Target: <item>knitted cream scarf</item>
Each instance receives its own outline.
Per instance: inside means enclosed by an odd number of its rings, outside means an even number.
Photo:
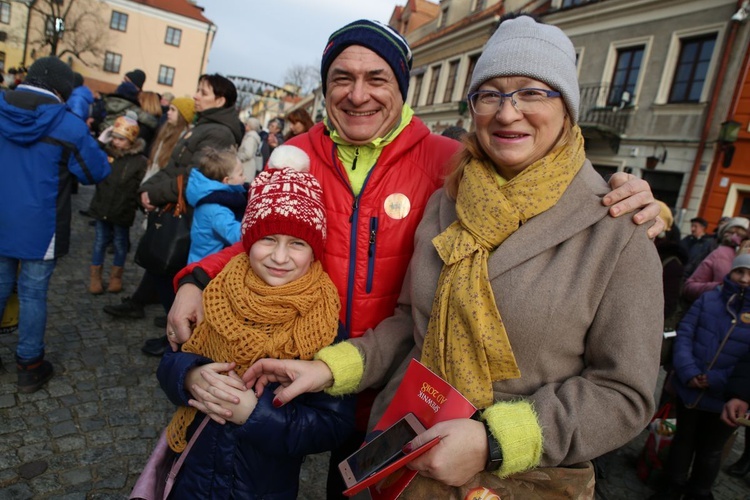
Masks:
[[[488,255],[525,222],[555,205],[586,160],[580,129],[576,126],[572,143],[557,148],[502,186],[495,181],[492,165],[475,160],[467,165],[457,194],[456,207],[458,219],[432,241],[444,263],[440,276],[422,354],[422,362],[454,386],[479,408],[485,408],[494,403],[492,382],[521,376],[489,282],[488,269]]]
[[[182,347],[182,351],[199,354],[217,362],[237,362],[236,372],[241,374],[259,358],[298,359],[310,359],[322,348],[332,343],[337,333],[340,304],[336,288],[318,261],[313,262],[308,272],[301,278],[282,286],[269,286],[252,271],[247,253],[243,253],[234,257],[207,287],[203,295],[204,319]],[[180,453],[186,446],[186,431],[198,411],[191,407],[179,407],[167,428],[167,436],[170,448]]]

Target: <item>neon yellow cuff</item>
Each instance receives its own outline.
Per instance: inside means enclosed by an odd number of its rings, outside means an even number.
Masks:
[[[333,375],[334,381],[333,385],[324,391],[328,394],[335,396],[340,396],[354,393],[362,380],[364,369],[364,361],[362,356],[357,348],[348,342],[343,342],[323,348],[313,358],[323,361],[330,369]]]
[[[528,401],[497,402],[483,412],[482,419],[486,421],[489,428],[501,447],[503,455],[503,466],[495,473],[501,478],[536,467],[540,463],[543,446],[542,431],[532,405]]]

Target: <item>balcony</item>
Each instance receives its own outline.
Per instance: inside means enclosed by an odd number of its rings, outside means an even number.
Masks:
[[[618,149],[620,140],[627,130],[634,108],[632,104],[634,96],[617,88],[612,89],[610,85],[595,84],[597,85],[580,85],[580,107],[579,124],[587,138],[599,138],[607,140],[614,152]],[[612,95],[618,95],[619,99],[613,100],[618,104],[613,104]]]

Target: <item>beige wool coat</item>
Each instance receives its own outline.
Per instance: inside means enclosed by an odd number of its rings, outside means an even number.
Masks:
[[[523,398],[533,403],[543,434],[543,454],[540,466],[549,467],[582,463],[624,445],[644,429],[654,412],[653,394],[658,374],[663,317],[663,299],[660,262],[654,243],[646,236],[646,228],[633,224],[629,215],[612,219],[600,200],[610,189],[587,160],[556,206],[530,220],[489,256],[488,268],[493,292],[521,373],[521,378],[493,383],[495,401]],[[365,372],[359,388],[386,386],[374,404],[369,426],[375,425],[389,402],[411,357],[419,359],[442,263],[430,240],[456,220],[455,203],[441,190],[432,196],[415,236],[415,249],[395,315],[362,337],[350,340],[364,355]]]

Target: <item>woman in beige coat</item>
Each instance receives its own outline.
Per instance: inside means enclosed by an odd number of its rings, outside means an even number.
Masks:
[[[439,435],[442,442],[409,465],[421,472],[403,495],[414,498],[462,498],[485,489],[501,497],[546,498],[556,495],[593,499],[594,475],[590,460],[625,444],[643,430],[653,413],[663,315],[660,260],[644,229],[625,219],[609,218],[601,200],[609,189],[585,157],[581,132],[577,125],[579,98],[574,46],[561,30],[523,15],[504,20],[486,45],[472,75],[469,97],[475,128],[453,174],[429,202],[416,234],[414,254],[396,314],[367,335],[321,350],[316,361],[302,365],[266,360],[247,371],[245,380],[259,389],[268,381],[279,381],[288,386],[276,395],[279,406],[301,390],[324,390],[335,395],[386,385],[373,406],[370,424],[377,422],[390,401],[410,358],[416,357],[458,389],[481,410],[479,420],[459,419],[436,424],[410,443],[415,447]]]

